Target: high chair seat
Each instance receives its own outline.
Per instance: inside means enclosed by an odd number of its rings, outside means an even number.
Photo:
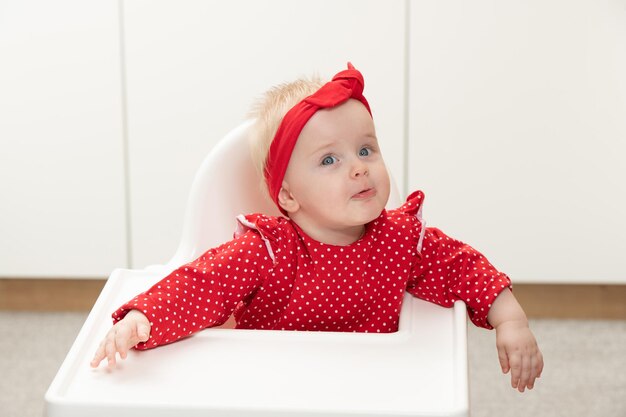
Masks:
[[[111,313],[121,304],[152,285],[177,267],[196,258],[208,249],[231,238],[237,214],[257,212],[278,216],[278,210],[263,192],[251,161],[247,140],[251,121],[247,121],[227,135],[208,155],[199,170],[192,186],[179,248],[168,264],[151,266],[141,270],[116,269],[111,275],[45,396],[47,417],[98,416],[134,417],[151,416],[294,416],[468,416],[466,313],[464,304],[458,301],[452,309],[443,308],[405,294],[398,332],[389,334],[255,330],[232,329],[232,320],[219,328],[207,329],[182,341],[143,352],[131,351],[126,361],[118,361],[117,369],[109,372],[104,365],[94,371],[88,365],[100,341],[111,326]],[[393,185],[389,207],[397,207],[401,201]]]

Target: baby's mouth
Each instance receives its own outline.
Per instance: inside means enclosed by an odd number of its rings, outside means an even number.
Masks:
[[[354,195],[353,198],[358,199],[367,199],[372,197],[376,195],[376,191],[375,188],[367,188]]]

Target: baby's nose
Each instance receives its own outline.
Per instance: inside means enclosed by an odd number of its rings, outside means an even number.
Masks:
[[[368,169],[366,164],[361,161],[356,161],[352,168],[352,172],[351,176],[355,178],[363,176],[368,174]]]

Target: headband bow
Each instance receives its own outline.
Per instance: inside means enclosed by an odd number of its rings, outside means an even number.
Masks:
[[[265,167],[265,179],[272,199],[283,214],[287,214],[280,206],[278,197],[291,155],[301,131],[309,120],[318,110],[338,106],[351,98],[359,100],[366,108],[371,115],[369,104],[363,95],[364,81],[362,74],[349,62],[348,69],[337,73],[332,79],[313,94],[300,101],[286,113],[282,120],[270,146]]]

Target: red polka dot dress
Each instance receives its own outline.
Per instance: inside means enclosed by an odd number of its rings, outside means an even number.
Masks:
[[[377,219],[367,224],[364,235],[357,241],[347,246],[338,246],[321,243],[309,237],[292,220],[256,214],[239,217],[240,229],[233,240],[206,252],[196,260],[179,268],[149,289],[122,306],[113,315],[114,321],[120,321],[131,308],[141,310],[152,324],[150,339],[138,345],[139,350],[173,342],[205,328],[223,324],[233,312],[239,329],[257,329],[362,332],[393,332],[398,330],[399,314],[404,292],[449,308],[458,299],[466,303],[470,319],[478,326],[490,328],[487,317],[490,306],[500,292],[511,285],[508,277],[494,268],[483,255],[464,243],[449,237],[436,228],[426,228],[421,220],[422,192],[418,191],[409,196],[405,204],[395,210],[384,210]]]

